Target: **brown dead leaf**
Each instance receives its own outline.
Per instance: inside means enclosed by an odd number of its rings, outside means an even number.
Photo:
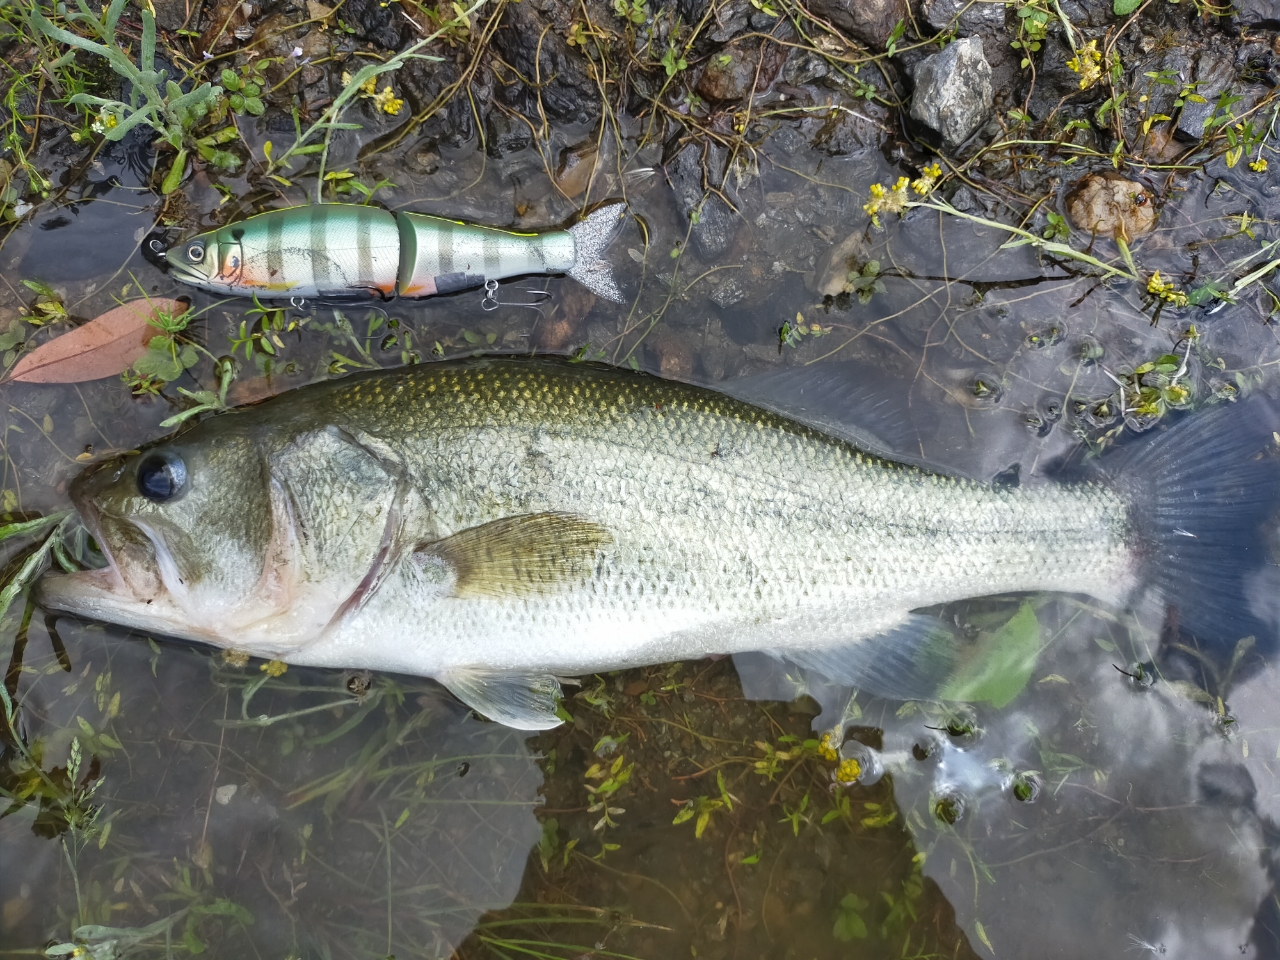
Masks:
[[[76,383],[111,377],[123,372],[145,352],[149,339],[161,331],[147,322],[159,312],[179,313],[186,308],[182,301],[167,299],[142,299],[120,305],[85,324],[41,345],[21,359],[12,370],[9,380],[31,383]]]

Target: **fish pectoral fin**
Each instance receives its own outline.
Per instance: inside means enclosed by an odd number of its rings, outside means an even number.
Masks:
[[[549,512],[509,517],[464,530],[441,540],[420,544],[414,552],[443,559],[455,575],[454,595],[463,599],[527,597],[562,591],[586,582],[593,574],[599,552],[612,542],[612,537],[603,526],[572,514]]]
[[[786,661],[817,679],[894,700],[931,700],[941,698],[960,664],[963,641],[954,628],[938,618],[920,614],[908,614],[902,621],[880,632],[836,645],[805,650],[762,650],[770,659]],[[776,664],[771,668],[759,654],[735,655],[735,664],[742,679],[745,696],[754,699],[775,699],[779,691]],[[802,692],[807,680],[803,681],[792,694]]]
[[[562,693],[557,678],[549,674],[528,674],[492,672],[471,668],[461,668],[440,676],[439,681],[462,702],[490,720],[521,730],[544,730],[558,726],[563,722],[557,711],[557,702]]]

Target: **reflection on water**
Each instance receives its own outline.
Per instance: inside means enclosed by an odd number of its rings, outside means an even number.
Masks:
[[[1253,941],[1255,915],[1270,889],[1266,811],[1257,802],[1256,776],[1272,779],[1280,736],[1247,691],[1266,681],[1260,673],[1237,687],[1222,677],[1223,702],[1196,685],[1156,673],[1131,648],[1127,633],[1112,616],[1064,599],[1036,602],[1042,649],[1030,674],[1028,691],[1001,710],[984,703],[949,709],[874,702],[857,707],[846,754],[869,757],[892,780],[894,800],[924,860],[924,874],[942,890],[976,949],[980,943],[993,955],[1032,956],[1065,943],[1064,956],[1112,955],[1126,946],[1170,957],[1266,956]],[[757,695],[786,695],[776,670],[754,679],[749,663],[745,676]],[[844,710],[847,694],[801,678],[789,682]],[[873,731],[872,751],[855,745]],[[1228,698],[1236,713],[1222,713]]]
[[[428,681],[293,669],[278,677],[207,651],[44,615],[15,603],[0,634],[18,737],[6,739],[0,850],[0,920],[3,951],[36,951],[80,937],[104,956],[207,950],[213,956],[528,956],[741,957],[1276,956],[1272,839],[1280,807],[1280,732],[1272,642],[1198,649],[1077,598],[1025,597],[960,605],[951,611],[982,647],[1029,604],[1036,630],[1024,686],[955,717],[939,706],[877,702],[742,660],[746,699],[730,661],[662,665],[585,681],[566,706],[574,722],[530,740],[472,717]],[[592,200],[625,193],[644,226],[628,225],[611,250],[630,303],[616,309],[559,280],[548,308],[481,311],[479,291],[434,302],[336,310],[312,304],[275,314],[194,294],[201,318],[191,332],[210,354],[157,397],[131,398],[120,382],[5,388],[3,510],[49,511],[65,506],[66,484],[87,458],[150,440],[184,402],[175,387],[210,388],[214,358],[235,352],[240,371],[230,397],[241,402],[353,369],[485,351],[572,351],[702,383],[825,359],[871,359],[907,399],[922,458],[976,477],[1026,483],[1077,446],[1150,421],[1118,400],[1118,381],[1137,393],[1136,367],[1167,354],[1188,358],[1174,377],[1200,400],[1274,383],[1280,345],[1260,299],[1212,313],[1156,311],[1139,289],[1075,275],[975,226],[921,210],[864,236],[866,186],[892,177],[878,155],[820,163],[781,134],[734,181],[741,217],[719,219],[728,236],[693,243],[653,147],[622,158],[606,143]],[[75,205],[38,210],[0,249],[5,275],[52,282],[72,316],[93,317],[119,296],[185,293],[135,252],[159,215],[123,153],[75,175],[88,183]],[[494,224],[537,228],[570,220],[578,206],[547,190],[543,161],[529,149],[496,161],[477,150],[411,145],[374,159],[365,178],[395,180],[378,201]],[[1195,256],[1227,264],[1256,248],[1230,225],[1252,203],[1238,172],[1211,167],[1168,204],[1140,251],[1144,265],[1178,275]],[[270,202],[229,180],[235,200],[198,183],[162,218],[202,224]],[[842,750],[871,775],[849,785],[811,728],[845,717],[851,739]],[[19,321],[20,296],[6,295],[0,327]],[[837,248],[836,297],[819,295]],[[529,282],[502,287],[511,302]]]
[[[18,669],[27,750],[54,772],[49,786],[19,754],[12,758],[3,787],[16,796],[31,795],[0,823],[6,863],[25,865],[0,877],[8,943],[39,944],[81,925],[142,926],[181,913],[171,935],[191,948],[204,942],[218,955],[444,955],[470,931],[483,910],[512,902],[526,857],[540,830],[534,812],[542,776],[529,749],[513,731],[477,720],[427,682],[392,684],[355,673],[346,676],[294,668],[276,679],[254,668],[242,670],[183,645],[143,643],[118,632],[61,620],[56,628],[66,656],[53,654],[53,638],[38,624],[31,625]],[[76,804],[93,818],[82,831],[68,831],[54,807]],[[81,744],[81,776],[61,777],[70,749],[72,736]],[[100,775],[102,785],[78,799],[74,786]]]

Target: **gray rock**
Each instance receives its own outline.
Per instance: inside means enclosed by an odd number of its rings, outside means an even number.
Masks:
[[[718,5],[710,25],[709,39],[716,43],[726,43],[748,28],[750,14],[752,10],[748,0],[729,0],[728,4]],[[697,17],[688,17],[685,22],[690,23],[698,23],[701,15]]]
[[[879,147],[890,129],[885,108],[868,100],[850,102],[851,105],[841,110],[834,110],[811,141],[813,148],[831,156],[845,156],[862,154]]]
[[[489,156],[499,159],[527,148],[532,141],[532,135],[528,125],[512,118],[505,113],[493,109],[485,119],[486,141],[485,147]]]
[[[708,260],[716,258],[727,250],[734,240],[741,219],[717,194],[704,188],[704,170],[703,151],[699,144],[691,142],[683,147],[668,167],[668,174],[681,214],[689,218],[695,210],[699,211],[699,221],[691,227],[692,241],[700,256]],[[726,149],[709,143],[705,160],[707,185],[720,187],[724,185],[728,155]]]
[[[161,29],[172,32],[182,29],[199,22],[203,0],[197,0],[193,3],[189,3],[185,0],[156,0],[153,4],[155,12],[156,23]]]
[[[834,297],[844,292],[851,270],[856,268],[866,253],[867,244],[863,230],[850,235],[824,252],[818,260],[812,275],[806,278],[806,284],[812,292],[825,297]]]
[[[355,35],[388,50],[396,50],[405,42],[412,30],[411,25],[395,4],[384,4],[377,0],[348,0],[342,7],[341,14],[344,21],[354,29]]]
[[[1237,26],[1248,28],[1280,29],[1280,0],[1235,0],[1232,5],[1233,9],[1233,19]]]
[[[1111,25],[1117,20],[1113,8],[1113,0],[1061,0],[1062,12],[1071,23],[1077,27],[1103,27]]]
[[[747,294],[741,283],[734,277],[730,276],[723,280],[712,289],[709,298],[716,306],[723,310],[734,306],[746,299]]]
[[[986,29],[1001,28],[1005,23],[1005,3],[986,0],[979,0],[971,5],[965,0],[923,0],[920,11],[926,21],[934,30],[941,31],[951,26],[958,16],[958,27],[961,32],[972,33]]]
[[[1233,53],[1224,50],[1206,49],[1199,58],[1196,69],[1196,93],[1203,97],[1205,102],[1186,101],[1179,113],[1174,134],[1181,140],[1188,142],[1197,142],[1203,138],[1205,124],[1216,111],[1219,96],[1229,88],[1236,79]]]
[[[971,37],[954,42],[941,52],[930,56],[920,63],[915,72],[916,88],[912,98],[911,117],[938,133],[948,146],[957,146],[978,129],[990,114],[993,102],[991,68],[984,55],[981,38]]]
[[[585,57],[571,48],[563,37],[528,4],[509,4],[504,10],[502,23],[494,34],[493,45],[507,62],[530,83],[541,77],[540,99],[537,91],[529,89],[523,112],[527,115],[538,115],[539,105],[551,118],[571,122],[593,122],[600,114],[601,104],[598,87],[587,71]]]
[[[751,93],[765,91],[777,76],[787,58],[787,50],[776,44],[764,44],[759,40],[747,40],[728,47],[710,58],[702,68],[702,72],[696,84],[696,90],[704,98],[713,102],[737,100]]]
[[[809,9],[815,15],[828,20],[845,33],[877,50],[884,50],[891,35],[899,22],[909,19],[909,10],[907,0],[810,0]]]

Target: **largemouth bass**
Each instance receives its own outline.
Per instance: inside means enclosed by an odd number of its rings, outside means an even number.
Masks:
[[[173,439],[91,469],[72,483],[72,499],[109,560],[104,569],[44,578],[39,599],[46,607],[298,664],[397,671],[434,677],[481,713],[521,729],[555,726],[559,677],[701,656],[763,650],[841,682],[903,698],[935,694],[957,658],[959,639],[938,620],[912,611],[961,598],[1014,591],[1069,590],[1120,604],[1144,587],[1228,621],[1251,601],[1227,591],[1227,554],[1254,549],[1239,531],[1275,505],[1277,463],[1270,430],[1280,428],[1275,409],[1259,405],[1246,438],[1223,429],[1221,413],[1193,419],[1141,446],[1117,472],[1073,484],[992,486],[889,460],[777,413],[712,391],[607,367],[543,359],[495,358],[417,366],[316,385],[210,419]]]
[[[534,274],[566,274],[604,298],[618,303],[623,299],[601,254],[627,209],[620,203],[600,208],[566,230],[537,233],[519,233],[410,212],[391,212],[367,205],[327,203],[269,211],[183,241],[164,252],[170,270],[179,281],[216,293],[272,299],[289,298],[418,298],[453,293],[511,277]]]

